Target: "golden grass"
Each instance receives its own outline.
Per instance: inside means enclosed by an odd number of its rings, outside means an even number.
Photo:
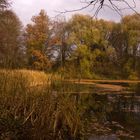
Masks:
[[[67,139],[67,137],[76,137],[80,131],[81,125],[81,119],[80,114],[77,109],[78,108],[76,102],[71,97],[71,96],[62,92],[53,89],[54,84],[55,86],[59,83],[60,77],[57,75],[51,74],[47,74],[43,72],[38,71],[24,70],[0,70],[0,139],[26,139],[41,140],[46,139],[50,140],[61,139]],[[38,85],[43,85],[43,87],[41,86],[38,87]],[[58,87],[63,89],[63,86]]]
[[[0,70],[0,82],[5,82],[6,85],[12,85],[14,83],[21,82],[19,83],[23,82],[24,85],[28,87],[32,87],[41,85],[45,85],[47,84],[49,85],[51,80],[55,78],[56,79],[60,78],[59,77],[59,76],[51,74],[46,74],[46,73],[41,71],[25,70],[26,69],[18,70],[6,70],[2,69],[4,70]],[[5,83],[0,83],[3,84]]]

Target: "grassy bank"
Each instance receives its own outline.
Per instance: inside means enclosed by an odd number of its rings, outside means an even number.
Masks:
[[[0,139],[4,140],[8,139],[21,140],[41,140],[45,139],[49,140],[62,139],[66,139],[71,138],[76,139],[81,133],[80,131],[82,130],[81,115],[79,111],[75,100],[71,98],[69,94],[63,94],[63,89],[58,91],[54,90],[54,86],[59,83],[59,78],[55,75],[46,74],[43,72],[23,70],[0,70]],[[39,84],[44,85],[38,87]]]

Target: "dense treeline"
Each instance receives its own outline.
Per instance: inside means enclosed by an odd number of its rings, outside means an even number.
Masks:
[[[51,20],[43,9],[40,11],[39,15],[31,17],[32,23],[27,25],[24,30],[18,18],[14,12],[8,9],[9,4],[4,0],[0,2],[0,68],[24,68],[40,70],[44,70],[49,72],[54,71],[62,71],[68,76],[79,78],[112,78],[122,79],[120,78],[138,79],[140,76],[140,16],[135,14],[126,16],[119,23],[115,23],[110,21],[92,19],[89,15],[83,15],[77,14],[72,16],[68,21],[61,17],[56,20]]]

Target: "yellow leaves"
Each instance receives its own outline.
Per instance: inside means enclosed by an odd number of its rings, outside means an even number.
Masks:
[[[123,27],[123,30],[124,28],[127,33],[129,40],[128,39],[129,45],[134,47],[138,45],[139,41],[140,31],[140,16],[135,14],[134,15],[130,15],[123,18],[122,22],[123,24],[122,23]]]
[[[74,41],[74,44],[78,44],[82,41],[85,45],[90,46],[91,46],[96,43],[98,44],[101,38],[105,38],[104,37],[107,31],[106,26],[107,24],[104,23],[105,24],[103,28],[102,29],[102,24],[104,24],[99,22],[101,21],[99,21],[97,26],[96,23],[90,16],[84,15],[74,15],[70,21],[69,23],[70,33],[70,42]],[[105,32],[104,34],[101,32]]]
[[[136,30],[140,29],[140,16],[136,14],[132,15],[129,15],[124,17],[122,21],[123,24],[126,25],[128,26],[126,27],[130,30],[131,29]]]

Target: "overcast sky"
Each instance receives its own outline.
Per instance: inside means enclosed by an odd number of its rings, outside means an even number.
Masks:
[[[16,13],[19,17],[23,24],[24,25],[25,25],[30,22],[30,20],[33,15],[37,15],[41,9],[44,9],[50,17],[53,17],[57,15],[58,13],[55,11],[62,11],[66,10],[77,9],[83,6],[85,6],[85,4],[81,3],[80,4],[80,0],[13,0],[12,8]],[[107,8],[103,8],[98,15],[98,18],[102,18],[108,20],[119,21],[120,19],[120,15],[115,12],[113,12]],[[91,7],[85,10],[77,12],[79,13],[86,14],[94,14],[94,10],[93,12]],[[140,0],[135,0],[136,2],[137,7],[136,8],[137,11],[140,11]],[[124,11],[125,14],[132,13],[132,11],[128,10],[130,11],[126,10],[128,11]],[[69,17],[75,13],[70,13],[68,14],[64,14]],[[133,0],[125,0],[128,1],[132,4],[133,2]],[[119,6],[126,7],[122,5],[122,3],[120,4],[119,2]]]

